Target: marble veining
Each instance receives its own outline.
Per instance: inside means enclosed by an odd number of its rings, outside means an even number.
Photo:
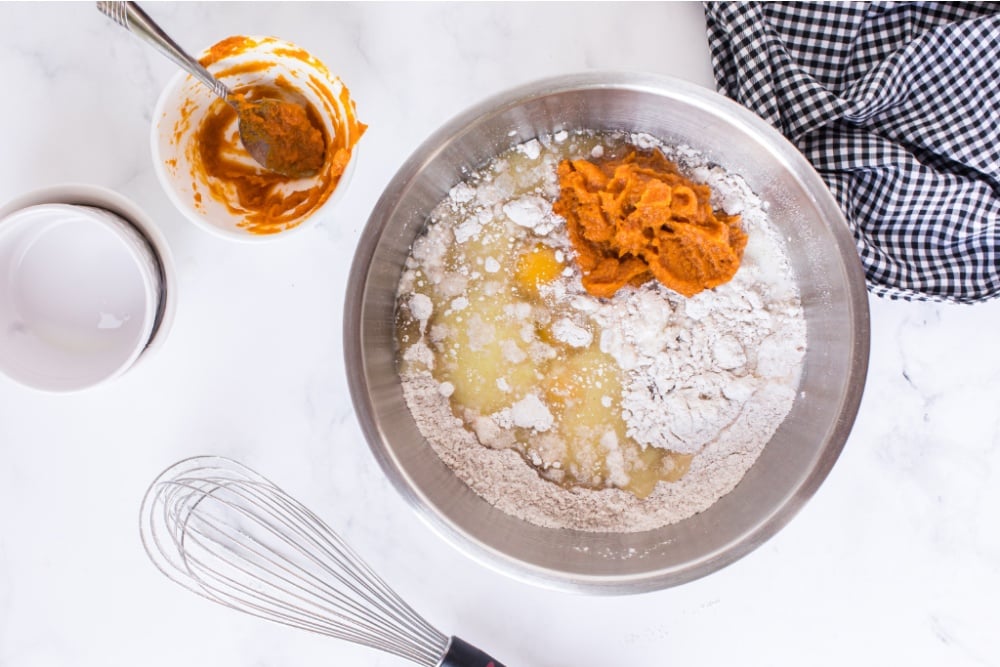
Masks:
[[[282,242],[248,247],[213,238],[184,220],[159,189],[150,160],[149,129],[154,103],[175,68],[84,3],[0,3],[0,68],[4,73],[0,202],[40,186],[73,181],[109,186],[138,202],[160,226],[174,251],[181,291],[174,326],[164,346],[119,381],[66,397],[37,393],[0,380],[0,667],[355,665],[390,667],[408,663],[369,650],[269,624],[215,606],[166,581],[148,562],[137,538],[137,510],[146,485],[162,468],[189,454],[230,455],[260,470],[317,510],[431,622],[489,650],[511,667],[710,665],[1000,665],[996,599],[1000,586],[1000,348],[995,342],[1000,303],[961,307],[872,300],[872,365],[858,420],[842,456],[819,492],[784,530],[749,556],[707,578],[657,593],[617,598],[575,596],[531,587],[488,570],[452,549],[423,525],[388,484],[365,446],[350,405],[341,352],[341,311],[349,264],[361,229],[382,189],[411,151],[442,122],[493,92],[541,77],[597,68],[647,70],[713,85],[700,5],[680,3],[303,3],[150,3],[146,10],[192,51],[233,33],[272,34],[308,47],[346,81],[370,130],[362,141],[356,173],[342,204],[320,227]]]

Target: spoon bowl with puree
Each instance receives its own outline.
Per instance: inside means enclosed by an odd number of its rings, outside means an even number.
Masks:
[[[233,91],[175,43],[136,3],[128,1],[97,1],[98,9],[115,22],[151,45],[206,86],[235,110],[241,143],[252,158],[264,168],[291,179],[304,178],[316,175],[325,160],[326,147],[323,133],[314,123],[303,106],[290,101],[267,97],[255,98]]]

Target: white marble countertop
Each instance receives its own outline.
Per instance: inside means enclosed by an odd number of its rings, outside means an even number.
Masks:
[[[169,463],[196,453],[228,454],[260,470],[316,509],[431,622],[488,650],[510,667],[709,665],[1000,665],[1000,409],[999,303],[962,307],[871,300],[873,350],[867,388],[854,431],[827,482],[788,526],[759,549],[718,573],[680,587],[634,597],[588,597],[536,588],[482,568],[433,535],[387,483],[365,445],[348,397],[341,350],[341,310],[348,269],[360,230],[382,189],[409,153],[443,121],[493,92],[540,77],[592,69],[649,70],[713,86],[699,4],[152,4],[145,9],[192,51],[230,34],[272,34],[307,47],[346,81],[369,128],[350,189],[332,218],[308,233],[270,244],[241,245],[214,238],[186,221],[170,204],[154,177],[148,138],[153,104],[175,67],[111,23],[86,3],[0,4],[0,69],[4,76],[0,202],[40,186],[82,181],[114,188],[142,206],[163,230],[175,255],[180,292],[174,327],[157,354],[114,383],[77,394],[48,396],[0,379],[0,666],[92,666],[404,665],[398,658],[240,615],[197,598],[164,578],[149,564],[137,538],[137,505],[150,480]]]

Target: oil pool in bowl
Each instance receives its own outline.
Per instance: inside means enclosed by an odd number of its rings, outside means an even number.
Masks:
[[[277,99],[292,102],[306,111],[296,122],[313,127],[323,144],[322,159],[314,176],[294,178],[264,169],[251,158],[241,143],[234,109],[190,76],[180,72],[169,84],[157,105],[152,136],[154,164],[168,195],[187,217],[207,230],[241,240],[258,240],[300,229],[315,222],[322,211],[326,211],[347,186],[358,142],[367,127],[359,121],[348,88],[325,65],[300,47],[271,37],[234,36],[221,41],[201,54],[199,61],[243,100]]]

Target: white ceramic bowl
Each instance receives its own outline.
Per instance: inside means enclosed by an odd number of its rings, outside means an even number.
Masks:
[[[170,81],[158,100],[154,114],[151,139],[154,165],[158,177],[169,198],[186,217],[203,229],[229,239],[256,242],[287,236],[313,226],[327,214],[346,189],[352,175],[357,153],[356,145],[352,150],[351,159],[340,178],[330,185],[324,186],[333,166],[331,149],[327,151],[326,161],[317,176],[283,184],[283,192],[302,191],[317,187],[322,194],[315,203],[296,212],[297,217],[282,224],[279,232],[263,234],[251,230],[248,216],[240,202],[235,188],[209,177],[198,165],[199,160],[193,139],[217,99],[209,89],[184,72],[179,72]],[[247,48],[207,64],[207,68],[233,90],[252,85],[274,85],[279,81],[289,84],[317,110],[331,141],[343,141],[351,147],[364,129],[344,119],[354,118],[354,107],[342,82],[319,61],[295,45],[271,37],[247,37]],[[227,130],[228,136],[236,136],[235,120]],[[255,166],[247,153],[240,156],[246,163]],[[202,52],[201,58],[215,49],[217,45]],[[213,197],[212,187],[223,194]]]
[[[0,207],[0,301],[0,372],[25,385],[53,392],[76,391],[105,382],[124,373],[143,355],[162,341],[173,315],[175,294],[172,264],[164,240],[139,209],[116,193],[91,186],[66,185],[32,192]]]

